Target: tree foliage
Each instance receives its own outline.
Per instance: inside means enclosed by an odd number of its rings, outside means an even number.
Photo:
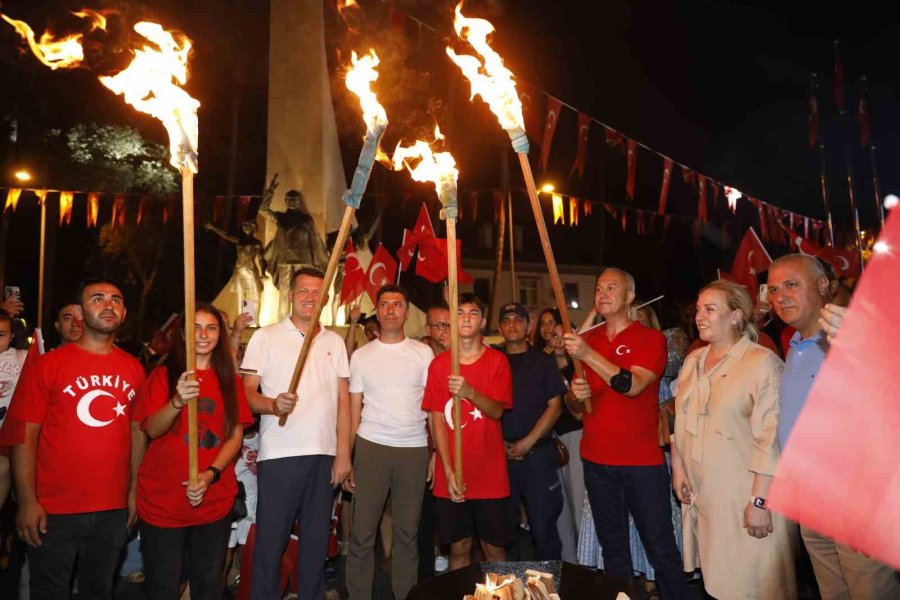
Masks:
[[[54,130],[49,137],[55,151],[54,170],[67,186],[93,191],[138,193],[161,195],[177,192],[179,188],[177,172],[168,165],[168,149],[163,145],[148,141],[135,129],[127,126],[92,124],[80,124],[66,131]]]

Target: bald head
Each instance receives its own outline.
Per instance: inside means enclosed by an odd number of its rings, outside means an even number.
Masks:
[[[768,280],[769,296],[777,315],[787,324],[798,330],[804,338],[814,335],[819,329],[818,321],[821,309],[831,298],[830,285],[826,274],[820,263],[813,257],[800,254],[793,254],[780,257],[768,266]]]

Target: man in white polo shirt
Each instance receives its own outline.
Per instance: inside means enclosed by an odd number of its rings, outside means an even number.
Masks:
[[[322,290],[324,274],[316,268],[301,268],[292,277],[289,293],[292,309],[291,317],[255,332],[247,347],[241,367],[246,394],[252,410],[261,415],[259,453],[257,462],[258,484],[257,526],[250,596],[255,600],[280,600],[282,596],[279,578],[280,562],[295,520],[299,519],[300,542],[297,563],[299,600],[321,600],[325,594],[325,567],[334,487],[346,479],[350,471],[350,417],[348,383],[349,367],[343,339],[335,333],[319,327],[296,394],[288,392],[293,372],[305,335],[309,334],[314,304]],[[279,417],[288,415],[285,426],[279,425]]]
[[[350,365],[351,430],[356,450],[351,475],[344,488],[354,493],[353,516],[346,572],[347,586],[350,600],[369,600],[372,596],[374,572],[374,547],[380,519],[389,493],[393,517],[393,548],[391,566],[392,587],[395,599],[405,598],[417,580],[418,563],[417,534],[429,461],[426,427],[427,414],[421,408],[429,365],[433,357],[432,348],[404,336],[403,330],[409,307],[407,292],[400,286],[386,285],[376,294],[376,309],[381,335],[354,352]]]

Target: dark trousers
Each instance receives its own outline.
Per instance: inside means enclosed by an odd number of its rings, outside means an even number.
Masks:
[[[185,527],[158,527],[145,523],[141,523],[141,535],[142,553],[146,582],[144,587],[146,600],[177,600],[180,595],[180,586],[183,572],[187,572],[192,600],[221,600],[224,582],[222,576],[231,527],[230,514],[221,519],[207,524]]]
[[[47,514],[47,532],[41,536],[41,546],[28,549],[28,560],[30,572],[30,596],[32,600],[61,600],[69,597],[72,572],[77,556],[78,562],[78,587],[80,600],[109,600],[112,594],[115,571],[127,533],[127,511],[122,509],[108,511],[63,515]]]
[[[508,467],[510,486],[509,508],[511,524],[515,531],[519,523],[519,506],[523,501],[527,513],[537,560],[561,560],[562,547],[556,523],[563,506],[562,488],[557,473],[557,460],[554,444],[542,440],[521,460],[508,460]]]
[[[434,576],[435,568],[435,541],[436,521],[435,500],[429,483],[426,484],[422,501],[422,506],[417,535],[418,555],[418,582],[430,579]]]
[[[257,463],[258,500],[256,520],[256,539],[253,557],[251,596],[252,600],[281,600],[280,569],[282,555],[287,545],[294,522],[299,518],[299,548],[297,562],[298,600],[321,600],[325,595],[325,574],[331,514],[334,490],[330,482],[333,456],[315,455],[264,460]]]
[[[628,513],[631,513],[649,560],[656,572],[658,586],[663,600],[679,600],[687,598],[687,588],[682,561],[676,546],[671,518],[670,481],[665,464],[654,466],[606,466],[584,460],[585,486],[587,490],[598,539],[602,549],[605,573],[630,582],[633,576],[629,539]]]

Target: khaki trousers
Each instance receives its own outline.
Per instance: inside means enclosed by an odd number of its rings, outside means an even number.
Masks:
[[[428,447],[393,447],[381,445],[357,436],[355,448],[354,471],[356,486],[353,498],[353,513],[346,569],[346,581],[350,600],[371,600],[374,575],[374,547],[379,524],[384,511],[386,500],[390,492],[393,523],[393,546],[391,564],[392,590],[396,599],[404,599],[417,581],[418,565],[417,534],[429,459]]]
[[[848,547],[801,525],[800,530],[803,541],[811,560],[822,600],[892,600],[900,598],[900,584],[893,569]]]

